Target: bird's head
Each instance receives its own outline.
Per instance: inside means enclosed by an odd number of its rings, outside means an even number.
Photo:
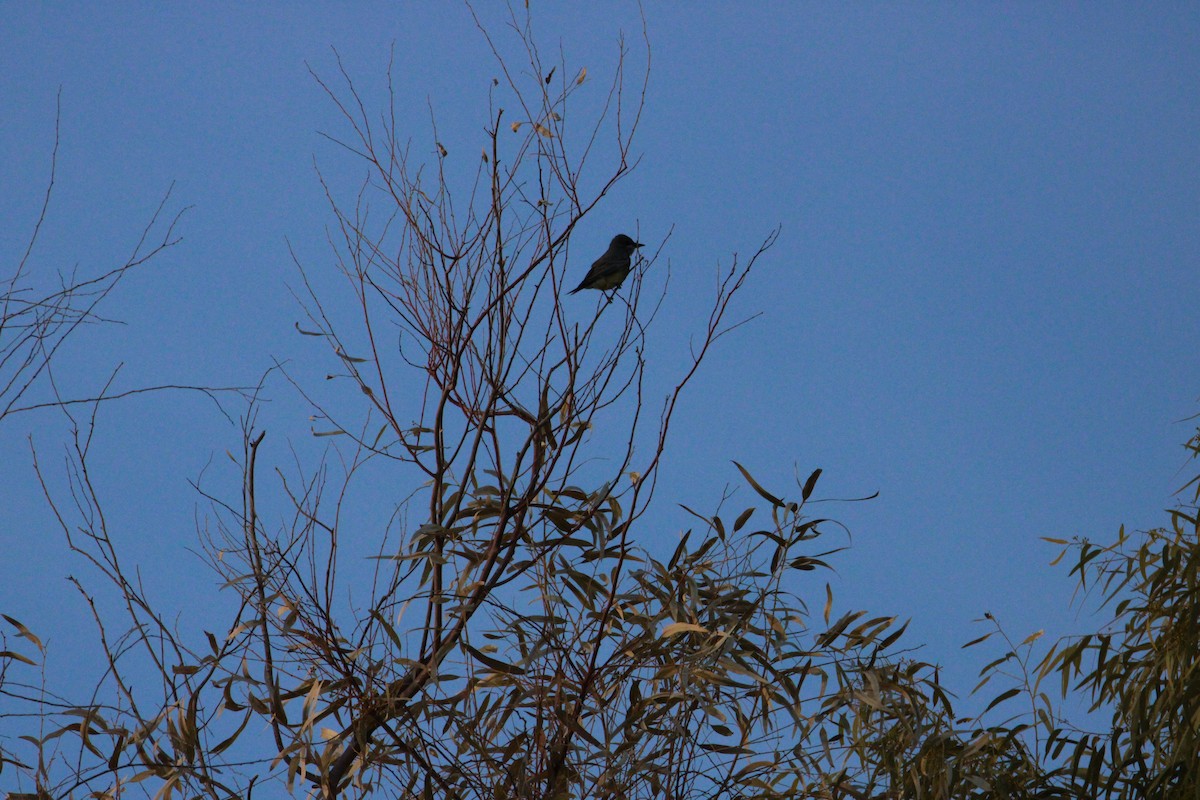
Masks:
[[[619,234],[613,238],[610,244],[610,249],[632,254],[638,248],[643,247],[642,243],[637,242],[627,235],[623,234]]]

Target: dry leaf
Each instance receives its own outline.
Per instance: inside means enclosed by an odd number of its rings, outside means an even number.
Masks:
[[[692,632],[699,633],[708,633],[708,629],[700,625],[694,623],[680,622],[675,622],[666,626],[662,632],[662,638],[667,638],[684,633]]]

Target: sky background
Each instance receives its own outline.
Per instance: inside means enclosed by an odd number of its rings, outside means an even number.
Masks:
[[[798,495],[792,475],[825,469],[818,495],[879,499],[820,508],[852,531],[852,548],[809,588],[818,609],[829,579],[843,609],[913,617],[910,639],[968,689],[983,658],[957,648],[984,631],[972,622],[990,611],[1019,639],[1039,628],[1054,636],[1096,623],[1066,608],[1074,587],[1042,536],[1112,538],[1122,523],[1135,530],[1162,525],[1174,491],[1193,474],[1181,445],[1194,430],[1200,336],[1195,313],[1200,226],[1200,11],[1192,4],[647,4],[644,17],[652,58],[646,108],[634,147],[641,164],[572,236],[579,274],[619,230],[666,247],[673,278],[659,326],[663,375],[668,376],[706,313],[716,270],[781,224],[782,236],[755,270],[733,313],[758,318],[721,342],[678,411],[658,499],[663,554],[689,523],[674,502],[709,511],[742,462],[768,487]],[[44,4],[0,3],[0,260],[7,274],[25,249],[48,178],[57,91],[62,90],[61,142],[54,199],[33,260],[38,269],[98,271],[123,262],[170,184],[172,211],[186,205],[181,244],[123,284],[104,310],[127,324],[86,330],[64,353],[55,370],[67,395],[93,395],[119,363],[118,389],[157,384],[252,385],[277,358],[315,382],[330,369],[323,350],[295,332],[297,275],[287,243],[317,276],[332,270],[324,229],[332,221],[314,169],[314,158],[337,193],[349,199],[366,171],[317,133],[346,130],[306,67],[333,78],[333,49],[378,112],[390,52],[415,157],[433,159],[429,107],[451,155],[473,166],[482,142],[494,60],[465,7],[452,4]],[[169,393],[109,405],[100,417],[92,464],[118,542],[153,590],[184,610],[211,596],[215,581],[192,553],[207,511],[191,483],[202,473],[237,499],[224,452],[240,448],[240,434],[201,396]],[[64,426],[54,412],[13,416],[0,423],[0,609],[49,639],[55,667],[90,675],[72,643],[95,638],[68,574],[99,582],[67,549],[31,470],[31,437],[51,475],[60,474]],[[639,11],[633,3],[534,4],[533,27],[540,43],[592,77],[585,109],[612,79],[618,35],[625,31],[634,65],[644,58]],[[307,407],[279,380],[261,417],[272,459],[313,458],[327,442],[310,438]],[[493,6],[483,15],[505,40]]]

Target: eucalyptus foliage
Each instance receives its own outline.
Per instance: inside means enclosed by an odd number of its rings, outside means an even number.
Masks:
[[[821,470],[783,490],[744,466],[716,460],[751,502],[676,511],[656,497],[674,410],[709,351],[732,327],[730,303],[776,235],[716,272],[715,291],[685,359],[653,362],[655,316],[665,301],[666,235],[612,298],[597,298],[585,315],[564,303],[572,234],[634,165],[633,142],[643,108],[648,52],[636,79],[624,41],[610,71],[543,59],[527,19],[514,15],[502,39],[483,31],[498,60],[478,153],[465,169],[431,128],[415,150],[390,98],[380,114],[344,72],[321,82],[342,118],[344,134],[329,137],[371,174],[350,202],[330,185],[332,263],[347,293],[329,294],[311,266],[299,264],[307,321],[296,328],[323,352],[330,380],[316,386],[298,372],[287,376],[312,405],[315,437],[330,444],[327,459],[260,476],[268,439],[257,402],[247,411],[235,467],[241,495],[201,487],[211,504],[199,530],[206,560],[222,583],[212,604],[181,616],[143,589],[135,560],[118,550],[88,470],[86,430],[76,437],[69,498],[52,500],[72,549],[99,570],[107,603],[79,583],[100,635],[95,684],[76,696],[40,672],[45,652],[40,636],[9,616],[1,669],[0,775],[24,797],[183,797],[672,798],[1196,798],[1200,703],[1196,496],[1171,514],[1170,527],[1099,544],[1061,542],[1075,559],[1072,574],[1112,615],[1099,631],[1044,646],[1036,635],[1014,643],[996,621],[969,653],[1001,643],[1002,653],[981,670],[982,715],[963,716],[937,665],[920,661],[897,616],[838,608],[823,574],[842,545],[840,526],[812,513]],[[1083,696],[1109,727],[1092,732],[1065,722],[1062,701]],[[648,386],[674,370],[664,394],[648,396]],[[352,554],[370,546],[369,569]],[[365,513],[382,496],[387,513]]]

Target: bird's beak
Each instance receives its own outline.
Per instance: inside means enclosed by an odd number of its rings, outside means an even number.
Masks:
[[[636,248],[634,249],[643,247],[642,243],[635,242],[633,246]]]

